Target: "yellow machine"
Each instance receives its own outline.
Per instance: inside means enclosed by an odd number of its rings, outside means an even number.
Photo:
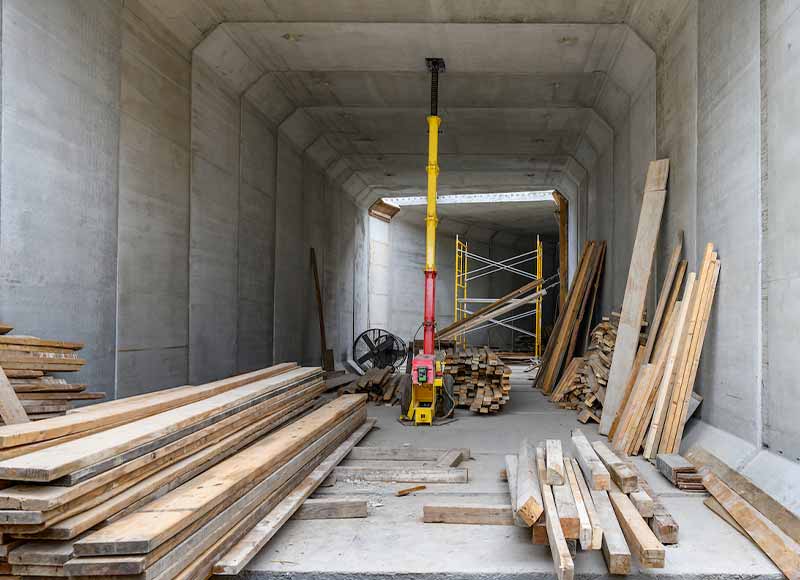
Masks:
[[[412,421],[417,425],[433,425],[438,403],[445,388],[441,361],[437,361],[434,350],[435,330],[435,282],[436,276],[435,257],[437,216],[436,211],[438,164],[438,131],[442,120],[438,115],[438,75],[446,70],[444,60],[439,58],[427,58],[426,63],[431,75],[431,114],[427,117],[428,131],[427,198],[426,227],[426,251],[424,301],[424,330],[423,353],[413,356],[410,383],[403,385],[404,400],[401,409],[401,417]],[[453,402],[451,394],[448,399]]]

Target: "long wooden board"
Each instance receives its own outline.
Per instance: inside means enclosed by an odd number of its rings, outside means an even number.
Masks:
[[[606,394],[599,430],[600,434],[608,434],[623,397],[625,387],[639,343],[641,322],[657,239],[659,234],[663,209],[666,197],[666,187],[669,168],[669,159],[651,161],[648,171],[646,184],[627,282]]]
[[[653,320],[649,328],[648,338],[645,347],[644,361],[649,362],[654,349],[659,330],[666,310],[668,301],[678,269],[683,243],[683,233],[681,230],[678,234],[676,244],[672,252],[668,265]]]
[[[0,477],[20,481],[31,481],[48,482],[80,469],[156,440],[160,440],[189,426],[234,408],[254,398],[280,393],[300,381],[311,379],[318,374],[317,369],[296,369],[286,373],[242,386],[224,393],[155,415],[59,445],[0,462]]]
[[[251,383],[282,374],[296,367],[296,363],[283,363],[269,368],[210,383],[197,387],[184,388],[179,386],[176,390],[167,390],[138,397],[95,405],[83,412],[38,422],[28,425],[7,425],[0,427],[0,449],[52,439],[105,426],[128,422],[208,398]]]
[[[443,505],[423,505],[423,523],[461,524],[470,525],[514,525],[511,506],[507,504],[483,505],[455,504]]]

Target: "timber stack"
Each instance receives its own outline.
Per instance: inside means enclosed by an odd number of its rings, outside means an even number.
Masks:
[[[57,340],[41,339],[36,337],[3,333],[0,337],[0,365],[29,419],[35,421],[66,414],[73,405],[82,401],[96,401],[105,397],[104,393],[88,392],[86,384],[70,383],[65,379],[52,376],[53,372],[62,373],[80,371],[87,361],[77,353],[84,347],[83,343]],[[11,330],[11,326],[0,324],[0,328]]]
[[[299,368],[293,362],[198,386],[185,386],[82,408],[75,413],[38,422],[0,427],[0,477],[8,485],[0,491],[0,527],[6,571],[16,576],[39,577],[206,579],[213,573],[237,574],[369,430],[373,422],[366,422],[365,395],[344,395],[324,405],[319,398],[326,388],[320,368]]]
[[[457,406],[468,408],[475,413],[486,414],[499,412],[510,399],[510,383],[511,369],[489,348],[448,348],[446,352],[444,362],[444,374],[452,376],[454,381],[454,398]]]
[[[402,375],[394,372],[393,367],[386,367],[384,368],[371,368],[365,372],[365,374],[354,380],[349,384],[339,389],[339,394],[350,394],[363,393],[367,395],[370,402],[392,404],[398,403],[400,395],[399,386]]]

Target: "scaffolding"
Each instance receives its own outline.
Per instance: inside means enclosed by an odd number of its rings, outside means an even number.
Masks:
[[[501,271],[506,271],[531,280],[541,279],[543,274],[543,258],[542,243],[537,235],[536,249],[499,261],[470,252],[467,244],[456,235],[455,248],[454,309],[454,323],[472,314],[469,304],[493,303],[496,299],[468,297],[468,282]],[[456,336],[455,341],[457,345],[466,346],[466,334],[494,326],[499,326],[534,338],[534,347],[533,358],[540,359],[542,352],[541,332],[542,322],[542,295],[539,295],[531,305],[531,309],[499,319],[491,319],[485,324],[468,330]],[[510,324],[515,321],[534,316],[534,332]],[[470,272],[468,265],[471,259],[483,265]],[[533,272],[528,272],[520,267],[530,262],[534,262]]]

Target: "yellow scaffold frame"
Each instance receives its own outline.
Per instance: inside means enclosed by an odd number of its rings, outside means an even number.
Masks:
[[[460,240],[457,234],[455,242],[456,247],[455,260],[454,306],[454,323],[467,317],[467,304],[465,301],[467,297],[467,287],[468,261],[467,257],[468,247],[467,243]],[[462,347],[466,347],[466,337],[463,333],[455,337],[455,343]]]

